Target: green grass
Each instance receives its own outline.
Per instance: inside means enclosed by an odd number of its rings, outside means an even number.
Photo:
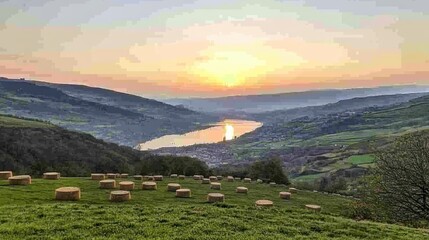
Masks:
[[[193,197],[189,199],[176,199],[173,193],[165,191],[170,178],[158,183],[158,190],[152,191],[132,190],[132,200],[124,203],[112,203],[108,201],[109,191],[98,189],[98,182],[82,178],[63,178],[59,181],[34,179],[31,186],[8,186],[6,181],[0,181],[0,239],[292,239],[427,239],[429,235],[428,231],[393,225],[369,222],[358,222],[344,217],[344,211],[352,200],[346,198],[311,192],[300,191],[288,201],[279,199],[278,192],[286,190],[283,186],[272,187],[262,184],[246,184],[239,182],[230,183],[223,180],[221,192],[226,195],[226,203],[210,204],[205,201],[206,194],[213,191],[209,187],[191,179],[173,180],[192,190]],[[77,202],[60,202],[53,200],[54,189],[62,186],[76,186],[82,189],[82,200]],[[254,202],[259,199],[269,199],[274,201],[275,206],[267,209],[261,209],[254,206]],[[304,209],[304,205],[309,203],[322,205],[322,213],[314,213]],[[249,195],[235,194],[235,187],[244,185],[249,188]],[[136,187],[140,186],[140,181],[136,181]]]
[[[13,117],[6,116],[0,115],[0,126],[3,127],[26,127],[41,128],[52,127],[54,126],[48,123],[38,121],[21,119]]]
[[[374,156],[370,154],[366,154],[364,155],[356,155],[350,156],[347,160],[347,162],[352,164],[359,165],[375,163],[374,162],[375,159]]]

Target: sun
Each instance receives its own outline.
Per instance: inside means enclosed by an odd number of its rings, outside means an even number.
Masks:
[[[242,85],[246,83],[247,78],[257,75],[257,70],[264,67],[265,62],[249,53],[238,51],[219,51],[211,54],[202,61],[196,62],[191,69],[192,74],[203,78],[209,81],[210,83],[227,87],[234,87]]]

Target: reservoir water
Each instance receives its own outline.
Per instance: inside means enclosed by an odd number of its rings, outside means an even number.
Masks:
[[[253,121],[233,119],[227,119],[223,121],[212,125],[211,127],[201,130],[199,130],[180,135],[168,135],[145,142],[140,144],[139,147],[140,150],[153,150],[165,147],[179,147],[188,146],[196,144],[219,143],[217,142],[228,141],[247,133],[251,132],[262,126],[262,123]]]

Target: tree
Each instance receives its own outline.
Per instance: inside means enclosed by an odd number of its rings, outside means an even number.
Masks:
[[[282,184],[289,184],[289,181],[287,176],[284,172],[283,170],[282,163],[279,159],[268,159],[270,160],[262,161],[257,161],[252,164],[249,171],[250,173],[250,177],[255,179],[257,178],[261,179],[265,181],[271,181]]]
[[[421,220],[429,221],[429,131],[425,131],[418,133],[405,135],[396,140],[394,144],[390,147],[377,153],[376,156],[377,161],[372,180],[374,181],[372,198],[374,203],[378,205],[382,205],[380,209],[383,209],[389,218],[403,222],[415,222]]]

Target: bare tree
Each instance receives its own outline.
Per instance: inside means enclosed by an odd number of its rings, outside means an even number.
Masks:
[[[381,151],[376,155],[377,159],[375,170],[375,174],[377,181],[375,194],[378,203],[382,203],[389,216],[398,221],[410,221],[429,220],[429,131],[424,131],[419,133],[409,134],[399,138],[388,148]]]

